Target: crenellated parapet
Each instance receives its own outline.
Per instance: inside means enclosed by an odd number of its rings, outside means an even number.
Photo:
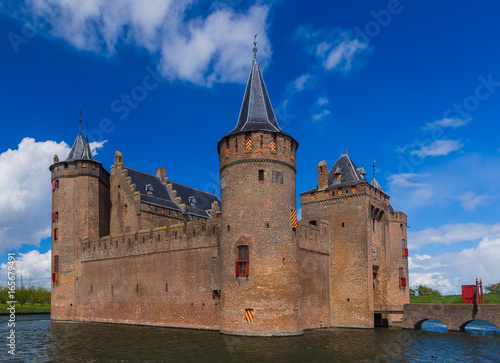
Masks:
[[[393,222],[402,223],[406,224],[407,222],[407,216],[404,212],[398,211],[393,211],[393,212],[390,217],[390,221]]]
[[[300,221],[298,224],[297,232],[297,236],[299,248],[307,251],[314,252],[326,255],[329,255],[329,225],[326,221],[322,220],[317,221],[308,221],[310,222]]]
[[[212,218],[214,219],[203,220],[177,224],[173,225],[141,230],[134,232],[107,236],[97,239],[91,240],[87,238],[81,240],[81,261],[84,262],[128,257],[165,252],[171,252],[204,248],[216,248],[220,225],[220,218]]]

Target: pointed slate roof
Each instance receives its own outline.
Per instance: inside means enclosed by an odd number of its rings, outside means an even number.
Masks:
[[[382,191],[383,191],[382,188],[378,182],[375,178],[376,177],[374,177],[371,183],[371,187],[372,186]]]
[[[256,58],[254,58],[246,88],[243,100],[237,125],[228,135],[249,131],[262,131],[281,132],[276,119],[259,66]]]
[[[84,142],[81,132],[81,128],[77,137],[65,161],[84,160],[94,160],[92,154],[90,146],[88,141],[88,137]]]
[[[359,183],[366,182],[362,169],[356,167],[353,162],[347,154],[342,154],[337,161],[333,166],[328,173],[328,187],[335,187],[346,184],[354,184]],[[336,174],[339,174],[339,170],[341,173],[340,179],[336,179]]]
[[[225,136],[228,136],[244,132],[259,131],[264,131],[280,133],[292,138],[296,143],[298,148],[298,142],[289,135],[281,130],[278,124],[257,60],[255,56],[254,57],[252,65],[245,92],[237,124],[235,128]],[[224,138],[219,140],[219,144]]]

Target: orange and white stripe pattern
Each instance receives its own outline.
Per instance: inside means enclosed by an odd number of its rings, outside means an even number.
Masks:
[[[295,209],[292,209],[291,212],[291,224],[292,228],[297,228],[297,213]]]
[[[253,309],[245,309],[245,322],[253,322],[254,320],[254,313]]]

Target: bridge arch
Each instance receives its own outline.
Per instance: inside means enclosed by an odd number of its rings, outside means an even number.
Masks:
[[[484,322],[489,324],[485,324],[485,327],[489,327],[488,332],[495,333],[500,333],[500,327],[494,324],[494,323],[487,320],[481,319],[473,319],[465,322],[460,326],[460,331],[464,332],[465,330],[466,332],[466,328],[470,323],[479,322]]]
[[[444,329],[445,327],[447,331],[448,329],[448,327],[446,323],[438,319],[432,318],[426,318],[418,321],[414,324],[414,329],[419,330],[428,330],[426,329],[422,329],[423,324],[427,322],[428,323],[432,323],[437,322],[441,324]],[[430,329],[433,330],[435,329]]]
[[[481,320],[489,322],[498,328],[500,327],[500,305],[487,304],[477,307],[473,305],[467,305],[457,304],[453,305],[449,304],[405,304],[403,315],[403,328],[410,329],[419,329],[426,320],[431,319],[439,320],[445,324],[449,331],[464,331],[467,324],[475,320]]]

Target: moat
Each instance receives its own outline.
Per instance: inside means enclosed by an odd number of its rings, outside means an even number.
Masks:
[[[328,329],[307,331],[302,336],[282,338],[253,338],[222,335],[218,332],[126,325],[61,322],[49,321],[49,315],[19,315],[16,326],[16,357],[8,361],[62,362],[72,361],[141,362],[240,362],[244,361],[263,362],[466,362],[474,361],[487,362],[500,362],[500,334],[470,333],[403,330],[395,328],[357,329]],[[1,332],[6,333],[6,316],[0,316]],[[1,358],[9,358],[4,346]],[[487,328],[476,331],[487,332]]]

